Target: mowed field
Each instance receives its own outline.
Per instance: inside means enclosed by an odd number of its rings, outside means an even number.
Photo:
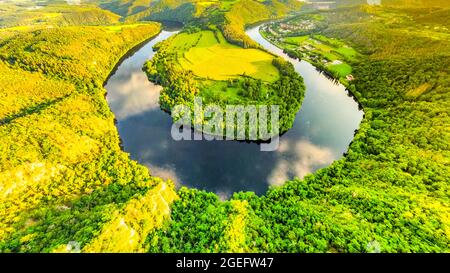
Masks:
[[[275,56],[258,49],[245,49],[231,44],[226,41],[220,31],[208,31],[210,30],[193,33],[182,33],[174,37],[170,42],[170,47],[178,52],[179,63],[185,69],[192,70],[194,74],[200,77],[215,80],[224,80],[245,75],[268,82],[275,82],[279,77],[279,71],[271,64]]]
[[[284,46],[292,50],[299,50],[304,53],[321,56],[321,58],[328,62],[326,66],[329,70],[333,72],[339,77],[345,77],[352,73],[352,66],[348,63],[357,60],[359,54],[355,49],[338,40],[319,35],[304,35],[306,36],[287,37],[283,39]],[[333,61],[338,61],[337,63],[333,63]]]

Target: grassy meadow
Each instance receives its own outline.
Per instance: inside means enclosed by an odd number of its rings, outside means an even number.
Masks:
[[[351,64],[357,61],[360,55],[356,50],[339,39],[327,37],[323,35],[317,34],[294,36],[288,32],[289,33],[283,33],[275,31],[280,26],[276,23],[270,26],[270,30],[264,29],[261,31],[263,35],[295,57],[297,57],[309,61],[317,66],[322,67],[338,79],[344,79],[353,72]]]
[[[201,31],[191,34],[183,33],[175,37],[171,42],[171,50],[176,50],[178,55],[180,64],[184,69],[192,71],[198,77],[215,80],[225,80],[234,78],[245,75],[268,82],[275,82],[279,77],[279,73],[272,63],[274,56],[259,49],[245,49],[227,42],[220,31]]]
[[[150,80],[164,86],[160,98],[160,104],[163,109],[171,112],[172,107],[182,104],[192,108],[195,96],[201,97],[204,103],[217,105],[225,109],[226,105],[279,105],[281,109],[280,120],[280,131],[285,132],[291,128],[304,96],[304,87],[302,78],[296,73],[292,64],[259,48],[245,48],[228,42],[220,29],[213,25],[208,25],[206,29],[190,28],[156,45],[157,53],[152,60],[148,61],[144,68]],[[224,127],[216,129],[215,135],[222,135],[226,132]],[[206,124],[207,120],[203,118],[199,123]],[[258,140],[260,136],[257,136],[254,140]]]

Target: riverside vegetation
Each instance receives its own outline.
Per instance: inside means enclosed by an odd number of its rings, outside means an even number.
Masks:
[[[152,176],[147,169],[133,161],[121,150],[113,116],[104,98],[103,82],[120,57],[133,47],[159,33],[160,24],[147,22],[133,23],[147,15],[161,18],[171,10],[191,9],[190,16],[181,19],[195,28],[207,16],[207,25],[200,30],[183,32],[171,41],[186,37],[202,40],[215,49],[214,55],[232,48],[237,54],[246,47],[256,49],[242,34],[245,25],[283,15],[293,6],[285,1],[212,1],[201,9],[185,8],[201,1],[158,1],[172,4],[155,13],[154,6],[123,11],[121,21],[101,22],[98,10],[127,1],[93,1],[88,5],[70,7],[72,14],[82,9],[96,11],[89,14],[91,25],[85,26],[85,19],[39,21],[32,18],[26,25],[5,18],[9,11],[23,17],[20,22],[56,7],[50,4],[32,11],[32,1],[24,6],[12,4],[2,7],[0,37],[0,252],[63,252],[71,249],[66,246],[75,240],[85,252],[367,252],[379,249],[383,252],[449,252],[450,233],[449,183],[450,179],[450,112],[449,86],[450,48],[448,17],[450,13],[448,3],[417,1],[414,7],[394,0],[394,6],[375,7],[366,5],[311,13],[308,17],[320,22],[321,28],[304,35],[339,41],[358,52],[358,57],[347,61],[355,79],[345,83],[364,108],[365,117],[345,157],[303,179],[293,179],[259,197],[251,192],[238,192],[224,202],[214,193],[188,188],[174,189],[172,183]],[[189,80],[197,82],[206,94],[216,92],[211,86],[228,80],[246,83],[240,71],[224,79],[220,71],[205,77],[200,66],[185,63],[185,58],[196,54],[196,42],[189,42],[189,51],[179,47],[172,52],[185,54],[175,68],[183,71],[188,66],[195,74]],[[280,80],[283,72],[274,65],[275,57],[258,50],[264,69],[259,70],[244,66],[251,79],[268,86]],[[233,8],[239,5],[250,5],[267,8],[268,12],[249,13]],[[240,100],[251,100],[242,94],[234,97]],[[210,20],[218,20],[213,28],[209,27]]]
[[[307,15],[317,19],[324,27],[311,34],[348,45],[358,53],[358,58],[348,58],[355,81],[344,82],[364,107],[365,118],[345,157],[330,166],[300,180],[295,179],[278,188],[271,189],[265,196],[259,197],[251,193],[236,193],[230,201],[222,202],[214,194],[187,188],[179,190],[180,200],[175,202],[171,222],[147,240],[151,251],[197,252],[201,251],[290,252],[367,252],[379,250],[385,252],[440,252],[449,250],[449,160],[449,82],[448,71],[450,48],[446,15],[450,12],[448,8],[408,7],[381,7],[359,6]],[[222,242],[231,240],[225,249]],[[183,230],[191,230],[187,236]]]
[[[216,105],[223,108],[227,105],[279,105],[279,129],[272,128],[270,134],[284,133],[291,128],[304,96],[304,88],[302,80],[290,63],[262,51],[257,44],[244,34],[245,26],[259,21],[282,16],[300,5],[294,1],[270,1],[266,2],[246,0],[238,1],[231,1],[184,1],[186,5],[191,6],[196,11],[189,16],[174,17],[170,19],[184,21],[186,26],[183,32],[157,46],[158,52],[156,56],[146,64],[144,69],[152,81],[161,84],[164,88],[160,98],[160,103],[162,108],[170,112],[175,105],[186,105],[193,109],[195,96],[202,97],[206,105]],[[193,115],[191,123],[197,127],[208,123],[209,119],[194,120]],[[222,127],[214,130],[220,134],[225,135],[225,120]],[[152,19],[159,17],[152,12],[147,18]],[[262,136],[258,134],[254,140],[267,140]],[[180,12],[176,9],[170,13],[175,15]],[[249,128],[246,129],[247,139],[249,139]],[[148,12],[157,8],[153,6]],[[163,4],[159,2],[158,7]]]
[[[158,52],[154,58],[145,65],[144,69],[152,81],[161,84],[164,88],[160,97],[160,106],[169,112],[175,105],[186,105],[194,111],[194,97],[201,97],[205,105],[215,104],[223,109],[229,105],[279,105],[279,131],[272,127],[269,135],[286,132],[293,124],[296,114],[300,107],[304,94],[304,88],[302,79],[295,71],[291,64],[279,57],[275,57],[259,49],[245,49],[227,42],[218,29],[212,28],[212,30],[195,30],[191,32],[184,32],[157,45]],[[196,126],[205,124],[209,121],[205,117],[197,121],[192,114],[192,123]],[[214,131],[225,136],[225,125],[228,114],[221,127]],[[250,136],[249,122],[246,122],[248,140]],[[262,139],[265,137],[258,134],[256,139]]]

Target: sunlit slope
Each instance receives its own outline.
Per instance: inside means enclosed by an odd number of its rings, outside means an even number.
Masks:
[[[145,40],[148,35],[156,32],[159,26],[155,24],[138,24],[131,27],[126,25],[101,27],[83,27],[75,26],[60,28],[47,28],[38,30],[31,32],[21,32],[19,35],[5,41],[0,49],[0,59],[14,67],[34,72],[39,72],[46,75],[67,80],[71,82],[82,83],[86,84],[92,82],[104,80],[104,76],[110,72],[106,69],[112,66],[118,56],[113,57],[107,57],[115,50],[109,47],[110,44],[120,43],[125,39],[131,39],[133,34],[138,33],[142,36],[133,37],[139,41]],[[115,51],[120,52],[121,47]],[[90,51],[90,55],[85,53]]]
[[[145,243],[149,234],[162,227],[165,221],[170,220],[171,208],[172,202],[179,198],[172,187],[161,181],[157,186],[148,191],[142,196],[127,202],[121,211],[116,211],[110,221],[104,225],[101,232],[88,244],[83,248],[83,252],[92,252],[97,253],[110,252],[119,253],[142,252],[146,251]],[[64,244],[62,250],[64,253]]]
[[[122,16],[126,16],[134,14],[142,11],[149,8],[152,2],[156,2],[158,1],[150,0],[117,0],[115,1],[100,1],[100,7],[111,11]]]
[[[382,5],[394,6],[403,7],[413,7],[417,8],[426,7],[446,7],[446,8],[450,7],[450,2],[446,0],[381,0]]]
[[[193,0],[161,0],[151,4],[149,8],[125,18],[126,21],[153,20],[162,21],[166,20],[175,21],[196,25],[199,24],[204,25],[208,23],[214,24],[220,27],[223,31],[225,38],[229,41],[235,44],[246,47],[257,47],[257,44],[245,35],[244,28],[249,25],[265,20],[279,18],[284,16],[291,12],[299,10],[302,4],[299,0],[271,0],[267,1],[257,0],[227,0],[223,1],[213,0],[209,1]]]
[[[51,25],[56,26],[79,25],[101,25],[119,23],[120,16],[109,11],[101,9],[94,5],[73,5],[53,4],[38,6],[29,4],[27,5],[17,5],[13,2],[4,4],[0,9],[1,13],[0,18],[0,27],[24,26],[39,25],[46,26]]]
[[[257,44],[253,41],[245,34],[244,30],[246,26],[265,20],[279,18],[285,16],[290,12],[299,10],[302,4],[301,2],[292,0],[282,1],[275,0],[269,1],[243,0],[236,1],[224,15],[223,31],[226,38],[231,42],[246,47],[257,47]]]
[[[181,6],[187,6],[192,7],[190,16],[200,16],[206,8],[213,5],[221,5],[221,2],[228,3],[235,2],[236,0],[229,1],[209,0],[211,1],[197,0],[119,0],[117,1],[101,1],[100,7],[111,11],[124,17],[143,18],[162,13],[168,20],[170,16],[178,17],[173,13],[178,13],[182,10]],[[163,12],[167,9],[167,13]]]
[[[111,245],[120,245],[124,251],[141,251],[141,245],[149,232],[160,227],[170,213],[169,206],[176,197],[173,185],[151,177],[147,169],[130,160],[120,148],[118,135],[113,116],[104,98],[103,82],[120,57],[135,45],[157,34],[159,30],[159,24],[150,23],[146,24],[106,27],[76,27],[48,28],[20,33],[1,39],[0,68],[0,238],[0,252],[37,252],[68,251],[67,243],[74,242],[87,251],[103,251],[120,250]],[[123,228],[142,239],[122,246],[119,237],[108,238],[108,246],[101,243],[108,233]],[[146,223],[145,229],[139,229],[142,223]]]

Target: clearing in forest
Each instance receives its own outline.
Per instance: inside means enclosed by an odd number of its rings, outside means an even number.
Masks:
[[[227,42],[220,31],[213,31],[208,30],[194,33],[182,33],[173,38],[170,44],[171,49],[177,52],[180,65],[185,69],[190,70],[197,76],[214,80],[224,80],[238,77],[245,74],[245,75],[268,82],[275,82],[279,77],[279,73],[277,69],[272,63],[274,56],[262,50],[256,49],[245,49]]]

